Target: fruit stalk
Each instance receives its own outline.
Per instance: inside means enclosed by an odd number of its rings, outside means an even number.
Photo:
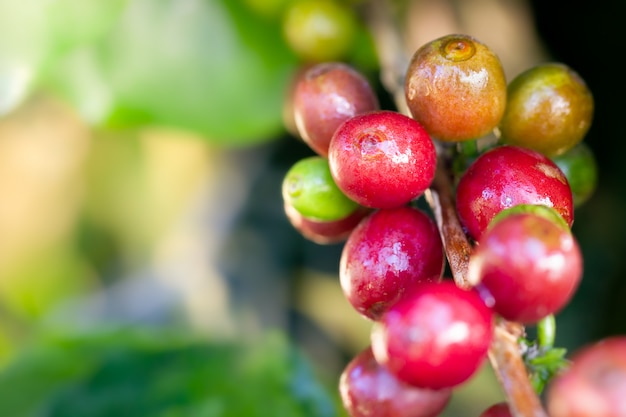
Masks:
[[[518,340],[524,333],[524,327],[520,324],[500,319],[496,324],[493,342],[489,351],[489,359],[492,367],[501,385],[514,417],[548,417],[531,383],[522,357]],[[440,163],[431,188],[427,191],[425,196],[433,212],[444,243],[444,247],[455,282],[462,287],[468,287],[472,285],[467,278],[467,268],[472,247],[461,227],[456,213],[450,180],[446,171],[444,163]]]
[[[467,278],[467,273],[472,247],[463,230],[457,215],[453,197],[452,190],[445,161],[440,160],[436,172],[435,177],[430,187],[424,194],[427,201],[434,215],[444,246],[445,253],[452,272],[455,283],[460,287],[465,288],[471,287],[472,285]]]
[[[518,340],[524,333],[524,328],[521,324],[500,320],[496,323],[494,339],[489,351],[489,359],[503,390],[512,413],[516,417],[547,417],[540,400],[533,388],[523,361]],[[440,151],[440,158],[435,177],[430,189],[426,191],[425,197],[433,212],[443,241],[446,254],[454,279],[458,286],[467,288],[472,285],[467,278],[467,269],[472,246],[461,226],[456,211],[448,164],[443,158],[444,153]],[[394,98],[398,111],[408,114],[404,91],[404,73],[409,63],[402,38],[398,30],[398,23],[393,14],[388,0],[372,0],[366,4],[365,14],[379,54],[382,84]]]

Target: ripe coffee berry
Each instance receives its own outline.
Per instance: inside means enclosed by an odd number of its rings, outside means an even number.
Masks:
[[[372,348],[376,360],[398,378],[408,383],[422,388],[439,389],[457,386],[470,378],[484,362],[493,336],[493,314],[475,290],[463,290],[450,280],[445,280],[439,283],[426,283],[418,284],[411,293],[390,308],[374,326],[371,334]]]
[[[626,416],[626,336],[612,336],[578,350],[571,358],[571,363],[570,367],[554,378],[549,385],[546,398],[550,417],[621,417]]]
[[[335,220],[322,220],[305,217],[299,212],[287,201],[283,203],[286,216],[293,227],[303,236],[307,239],[318,244],[331,244],[345,241],[353,230],[363,218],[369,214],[372,210],[363,207],[359,207],[346,217]]]
[[[444,261],[443,247],[437,227],[428,215],[418,209],[409,206],[391,209],[379,209],[365,219],[353,230],[345,244],[341,255],[339,273],[341,286],[347,299],[358,312],[369,319],[376,320],[392,305],[402,298],[405,292],[409,292],[417,283],[427,281],[438,281],[443,273]]]
[[[470,166],[458,182],[456,194],[456,206],[460,221],[470,237],[477,241],[493,218],[502,210],[520,204],[531,204],[544,205],[555,209],[571,228],[574,218],[573,196],[567,178],[554,162],[539,152],[515,146],[499,146],[480,155]]]
[[[468,279],[474,283],[479,282],[493,298],[493,310],[508,320],[526,323],[535,323],[547,315],[556,313],[568,303],[575,292],[582,276],[582,256],[578,244],[570,230],[544,216],[531,213],[519,213],[510,215],[498,221],[483,233],[470,259],[468,274]]]
[[[486,409],[479,417],[512,417],[512,415],[508,403],[504,402],[500,402],[493,405]]]
[[[348,197],[364,206],[374,208],[389,208],[401,206],[420,196],[430,185],[434,177],[436,166],[436,152],[432,140],[420,123],[398,112],[384,110],[358,115],[347,120],[335,131],[329,147],[329,161],[331,173],[337,185]]]
[[[300,136],[315,152],[324,157],[328,156],[328,148],[333,134],[339,125],[346,120],[355,115],[379,109],[378,100],[368,81],[362,74],[346,64],[337,62],[319,63],[310,68],[298,79],[293,92],[293,108],[296,127]]]
[[[448,403],[452,393],[450,389],[432,390],[415,387],[400,381],[376,361],[369,346],[355,357],[346,367],[340,377],[339,390],[344,407],[351,417],[437,417]]]
[[[461,141],[479,138],[491,132],[498,124],[504,112],[506,103],[506,80],[500,60],[488,47],[476,39],[466,35],[454,34],[436,39],[426,44],[416,51],[411,60],[405,79],[405,90],[406,100],[412,116],[421,123],[432,136],[442,141]]]

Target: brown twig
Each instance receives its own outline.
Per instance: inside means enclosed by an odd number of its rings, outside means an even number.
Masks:
[[[425,197],[433,213],[444,244],[444,249],[455,281],[457,285],[463,288],[470,288],[472,285],[467,278],[467,272],[470,256],[472,251],[472,247],[460,224],[457,214],[447,170],[446,161],[440,159],[433,182],[430,188],[425,192]]]
[[[509,404],[510,409],[515,417],[548,417],[529,379],[526,367],[523,361],[518,340],[524,333],[524,327],[518,323],[514,323],[499,319],[495,326],[493,342],[489,351],[489,360],[495,372]],[[461,287],[470,287],[471,283],[467,280],[467,269],[472,249],[471,244],[462,229],[458,219],[454,202],[452,189],[445,166],[441,162],[431,188],[427,191],[426,198],[435,216],[441,234],[449,264],[455,281]]]
[[[524,333],[524,327],[520,324],[498,319],[494,332],[494,338],[488,354],[490,362],[500,383],[514,417],[548,417],[531,383],[522,357],[518,340]],[[472,246],[461,226],[457,215],[452,185],[447,162],[444,157],[444,153],[440,151],[440,158],[434,181],[425,196],[434,215],[443,241],[448,262],[455,282],[461,287],[467,288],[473,286],[466,277]],[[394,96],[398,110],[408,115],[404,93],[404,77],[408,62],[403,40],[398,29],[398,21],[393,14],[388,0],[372,0],[367,5],[366,16],[374,37],[381,66],[381,80],[386,89]]]

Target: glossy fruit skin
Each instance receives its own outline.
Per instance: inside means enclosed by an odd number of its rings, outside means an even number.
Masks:
[[[284,208],[286,216],[293,227],[307,239],[321,245],[333,244],[346,241],[352,231],[359,223],[364,218],[371,213],[371,209],[360,207],[346,217],[341,219],[328,221],[306,218],[292,206],[288,202],[284,202]]]
[[[506,402],[501,402],[492,405],[484,411],[479,417],[512,417],[510,409]]]
[[[383,367],[376,362],[370,347],[367,347],[350,361],[340,376],[339,389],[342,402],[350,417],[437,417],[448,403],[452,393],[450,389],[432,390],[414,387],[399,380]]]
[[[611,336],[580,349],[570,358],[572,362],[570,367],[557,376],[551,381],[546,394],[547,409],[551,417],[622,417],[626,415],[626,336]]]
[[[519,204],[514,206],[504,209],[493,218],[487,229],[488,230],[494,226],[499,221],[511,215],[518,214],[529,213],[534,215],[541,216],[545,218],[559,226],[564,230],[571,233],[570,227],[560,214],[555,209],[543,205],[523,204]]]
[[[557,165],[541,153],[521,147],[504,145],[496,147],[482,154],[476,159],[459,180],[456,191],[456,206],[461,224],[472,239],[478,240],[493,218],[502,210],[520,204],[541,204],[555,209],[571,227],[574,220],[573,196],[567,179]]]
[[[442,275],[445,261],[442,242],[436,225],[427,214],[418,209],[407,206],[398,208],[377,210],[362,221],[353,231],[345,243],[340,260],[339,274],[341,286],[345,296],[354,308],[365,317],[377,321],[385,311],[399,300],[418,283],[426,281],[438,281]]]
[[[578,243],[571,232],[560,225],[542,216],[531,213],[520,213],[511,215],[497,222],[484,233],[475,248],[469,262],[468,279],[473,283],[479,283],[486,289],[493,299],[493,310],[508,320],[529,324],[535,323],[549,314],[556,314],[571,300],[582,278],[583,265],[582,256]]]
[[[293,94],[293,108],[296,127],[301,138],[318,154],[326,157],[332,136],[339,125],[355,115],[380,109],[378,99],[369,82],[362,74],[347,64],[336,62],[318,63],[308,69],[298,80],[295,86]]]
[[[418,122],[398,112],[383,110],[355,116],[344,122],[336,131],[331,141],[328,155],[331,173],[337,185],[348,197],[364,206],[374,208],[390,208],[402,206],[421,195],[430,185],[434,177],[437,162],[434,144],[426,131]]]
[[[562,154],[552,158],[552,159],[567,177],[573,195],[574,207],[579,207],[589,200],[597,187],[598,179],[598,169],[596,160],[594,154],[587,144],[580,142],[571,149]]]
[[[574,71],[566,65],[558,63],[546,63],[534,67],[522,73],[512,80],[508,87],[508,96],[506,110],[499,127],[501,135],[501,143],[504,143],[531,148],[549,156],[559,155],[570,149],[582,140],[590,128],[594,111],[594,99],[583,79]]]
[[[493,314],[476,291],[460,289],[452,280],[445,280],[439,283],[423,283],[416,286],[412,293],[391,307],[373,327],[371,337],[372,350],[377,361],[398,378],[412,385],[423,388],[438,389],[454,387],[468,380],[484,362],[493,334]]]
[[[313,220],[328,221],[338,220],[348,216],[357,209],[358,204],[347,197],[336,185],[330,173],[327,159],[320,156],[311,156],[297,161],[287,172],[282,183],[282,197],[286,201],[305,217]]]
[[[357,32],[357,21],[353,10],[341,3],[329,0],[301,0],[290,3],[284,13],[283,30],[286,42],[302,60],[313,62],[321,62],[339,60],[345,57],[353,43]]]
[[[433,40],[417,50],[410,61],[405,80],[405,90],[406,100],[412,116],[421,123],[434,138],[444,141],[462,141],[476,139],[489,133],[498,125],[505,110],[507,84],[503,68],[499,59],[485,44],[470,36],[459,34],[452,34]]]

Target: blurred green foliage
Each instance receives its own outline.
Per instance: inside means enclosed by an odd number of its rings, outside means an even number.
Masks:
[[[252,12],[239,1],[215,0],[113,0],[101,1],[61,0],[26,2],[14,0],[0,3],[0,93],[9,91],[0,102],[0,113],[8,112],[34,89],[48,89],[64,98],[88,121],[98,126],[124,128],[151,125],[170,126],[196,132],[221,145],[241,145],[274,139],[282,130],[282,106],[289,78],[296,65],[296,58],[283,41],[279,25]]]
[[[269,333],[264,339],[253,342],[211,342],[175,329],[102,327],[88,332],[53,331],[42,334],[34,344],[27,347],[0,375],[0,415],[15,417],[41,416],[52,417],[134,417],[139,416],[188,417],[331,417],[337,415],[336,401],[316,379],[307,362],[279,333]]]

